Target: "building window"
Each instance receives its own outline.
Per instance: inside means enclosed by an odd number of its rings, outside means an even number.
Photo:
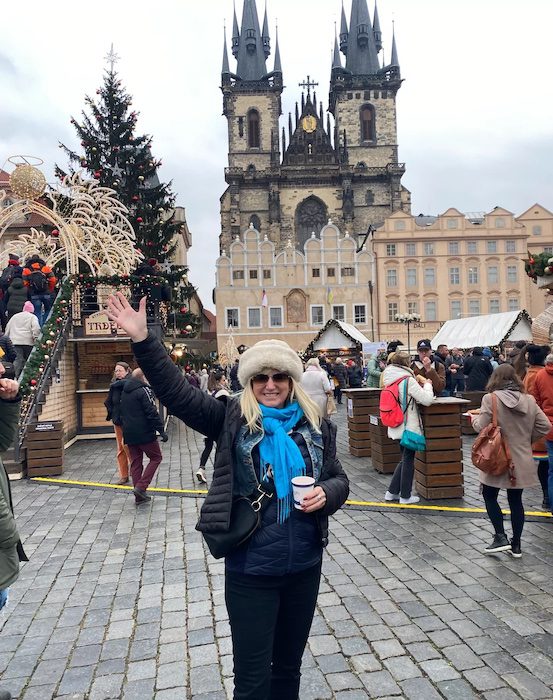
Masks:
[[[234,270],[232,274],[233,280],[243,280],[244,278],[244,271],[242,270]]]
[[[500,300],[498,299],[490,299],[489,302],[489,313],[491,314],[495,314],[500,312]]]
[[[405,220],[401,219],[394,221],[394,230],[397,231],[404,231],[406,228]]]
[[[322,325],[324,324],[323,306],[319,305],[311,306],[311,324],[315,326]]]
[[[494,222],[495,228],[505,228],[505,219],[502,217],[496,217]]]
[[[425,286],[434,286],[436,283],[436,272],[435,268],[429,268],[424,268],[424,282]]]
[[[424,255],[434,255],[435,250],[434,247],[434,243],[430,242],[426,242],[423,247],[424,253]]]
[[[488,279],[488,284],[492,285],[493,284],[498,284],[499,282],[499,271],[497,266],[489,266],[488,269],[487,273]]]
[[[251,148],[260,148],[260,120],[259,113],[253,109],[248,112],[248,146]]]
[[[226,308],[226,327],[239,328],[239,308]]]
[[[319,278],[320,276],[320,268],[312,268],[312,277],[315,278]]]
[[[448,253],[451,255],[458,255],[459,253],[459,242],[457,241],[450,241],[448,244]]]
[[[505,252],[510,253],[515,253],[516,251],[516,240],[507,240],[505,243]]]
[[[261,307],[252,307],[248,309],[248,328],[261,328]]]
[[[476,267],[469,267],[468,270],[468,283],[471,284],[478,284],[479,280],[478,268]]]
[[[437,321],[436,305],[436,301],[425,301],[425,321]]]
[[[461,300],[450,300],[450,315],[451,319],[461,318],[462,313],[462,304]]]
[[[342,267],[341,272],[342,276],[354,276],[355,272],[354,268],[352,267]]]
[[[253,227],[253,228],[259,232],[261,231],[261,224],[259,216],[255,214],[253,214],[250,218],[250,222],[249,222]]]
[[[389,302],[387,306],[388,323],[389,322],[391,323],[396,321],[395,317],[398,313],[398,303],[396,302]]]
[[[467,243],[467,253],[472,254],[476,254],[477,252],[477,241],[470,241],[468,242]]]
[[[362,304],[355,304],[354,307],[354,324],[366,324],[366,305]]]
[[[340,321],[345,322],[345,306],[343,305],[336,305],[332,307],[332,311],[333,317],[334,319]]]
[[[489,254],[493,254],[497,252],[497,241],[493,240],[488,240],[486,243],[487,253]]]
[[[533,225],[532,228],[532,234],[536,236],[540,236],[542,233],[542,229],[541,225]]]
[[[394,244],[387,244],[386,247],[386,256],[389,257],[396,257],[396,245]]]
[[[516,297],[509,297],[508,302],[508,310],[511,311],[518,311],[520,308],[520,303],[518,298]]]
[[[518,278],[518,274],[517,267],[516,265],[508,265],[507,268],[507,282],[512,283],[516,283]]]
[[[269,307],[269,326],[274,328],[275,327],[282,327],[283,323],[282,322],[283,313],[282,315],[282,307]]]
[[[406,282],[407,286],[416,286],[417,284],[417,269],[415,268],[406,268]]]
[[[447,219],[447,229],[457,229],[458,227],[458,220],[456,219]]]
[[[408,301],[407,304],[407,313],[410,314],[418,314],[418,302],[416,301]]]
[[[459,285],[460,283],[460,268],[458,267],[451,267],[453,268],[449,268],[449,276],[450,284],[453,285]]]
[[[480,300],[478,299],[469,299],[468,304],[469,315],[471,316],[480,315]]]
[[[258,273],[257,269],[250,269],[249,272],[249,278],[252,279],[257,279],[258,277]]]
[[[367,205],[373,205],[374,203],[374,192],[371,190],[367,190],[365,196],[365,200]]]
[[[328,267],[327,270],[327,277],[335,277],[335,268],[333,267]]]
[[[374,107],[371,105],[364,105],[360,111],[360,112],[361,141],[375,141],[375,120]]]
[[[264,269],[263,272],[263,279],[271,279],[271,270],[269,269]]]
[[[406,255],[409,256],[415,256],[416,254],[416,243],[406,243]]]
[[[397,275],[397,269],[388,269],[387,272],[387,286],[390,287],[396,287],[398,282]]]

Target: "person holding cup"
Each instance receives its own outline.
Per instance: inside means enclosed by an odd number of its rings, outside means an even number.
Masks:
[[[314,614],[320,581],[323,548],[328,543],[328,518],[342,506],[349,494],[349,482],[336,455],[336,426],[321,417],[316,406],[301,387],[303,368],[298,354],[284,342],[277,340],[260,341],[241,354],[237,377],[244,388],[240,395],[217,399],[190,385],[172,362],[161,343],[147,330],[144,298],[136,312],[123,295],[119,293],[108,300],[108,316],[127,332],[133,342],[133,352],[157,396],[172,414],[216,442],[213,478],[196,527],[203,532],[229,531],[233,497],[251,497],[260,487],[274,495],[263,511],[261,525],[248,540],[225,557],[225,596],[233,642],[234,674],[234,698],[242,700],[298,700],[301,662]],[[292,479],[299,476],[311,477],[313,481],[296,509],[294,503]]]

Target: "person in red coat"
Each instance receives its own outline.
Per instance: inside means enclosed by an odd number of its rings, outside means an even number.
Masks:
[[[553,426],[553,354],[549,354],[546,358],[545,363],[545,367],[536,374],[533,385],[530,390],[538,405],[546,415]],[[549,463],[548,482],[549,507],[553,508],[553,427],[545,437]]]

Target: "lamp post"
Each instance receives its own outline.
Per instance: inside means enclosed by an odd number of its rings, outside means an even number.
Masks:
[[[407,314],[397,314],[395,317],[396,322],[406,324],[407,328],[407,334],[408,354],[410,354],[410,325],[412,322],[416,322],[420,321],[420,315],[416,313],[409,313]]]

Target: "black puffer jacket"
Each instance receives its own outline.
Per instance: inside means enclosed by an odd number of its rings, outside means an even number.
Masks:
[[[233,497],[233,443],[243,422],[238,400],[231,397],[214,398],[189,384],[171,360],[162,344],[150,334],[146,340],[133,344],[133,351],[138,362],[160,401],[168,408],[169,412],[182,420],[191,428],[213,439],[217,443],[212,482],[202,508],[197,528],[204,532],[225,531],[229,529],[231,508]],[[319,482],[326,495],[325,507],[317,511],[322,544],[326,545],[328,541],[328,516],[333,514],[343,505],[349,493],[349,481],[336,455],[336,426],[324,419],[321,426],[323,442],[323,462]]]
[[[106,419],[112,421],[114,425],[122,425],[121,412],[121,408],[120,404],[125,383],[128,378],[124,378],[115,380],[111,383],[108,396],[104,403],[106,407],[107,411]]]
[[[9,318],[15,314],[21,312],[24,304],[29,298],[28,287],[25,286],[21,278],[15,278],[10,285],[7,291],[4,299],[6,304],[6,308]]]
[[[120,405],[120,415],[122,422],[124,440],[127,445],[137,445],[151,443],[156,439],[156,431],[160,434],[164,434],[164,425],[155,404],[155,397],[150,387],[137,379],[131,377],[125,380]]]

